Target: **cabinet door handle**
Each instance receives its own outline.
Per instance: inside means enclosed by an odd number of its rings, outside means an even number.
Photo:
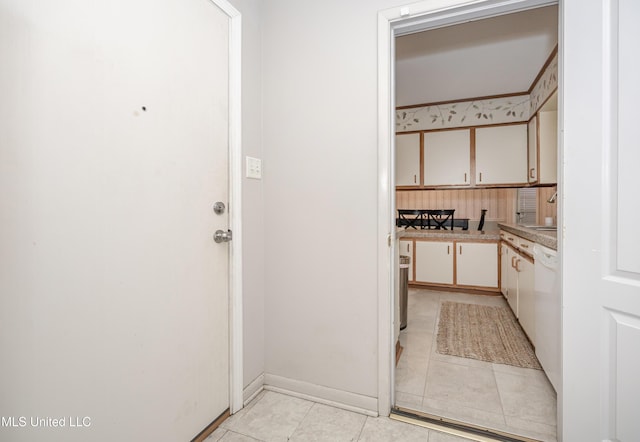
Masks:
[[[529,177],[532,179],[535,178],[534,174],[534,170],[536,169],[532,168],[531,168],[529,173]]]
[[[459,254],[462,255],[462,247],[463,246],[459,245]]]
[[[418,183],[417,182],[417,175],[414,174],[414,184]]]
[[[512,268],[515,268],[514,260],[518,258],[516,256],[512,256],[511,260],[511,264]]]
[[[467,180],[467,174],[465,171],[464,176],[464,181],[466,184]]]
[[[524,248],[529,248],[529,245],[522,243],[519,245]]]
[[[520,272],[519,266],[519,262],[521,261],[520,259],[516,259],[514,269],[515,267],[516,272]]]
[[[448,244],[447,249],[447,253],[449,256],[450,252],[450,247]]]
[[[407,251],[409,254],[410,250],[410,245],[411,244],[407,243]]]
[[[482,182],[482,172],[480,172],[479,175],[479,182]]]

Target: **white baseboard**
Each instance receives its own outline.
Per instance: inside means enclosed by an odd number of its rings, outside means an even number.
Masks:
[[[243,393],[243,403],[245,406],[259,394],[264,388],[264,383],[265,375],[261,374],[256,378],[248,385],[244,388]]]
[[[264,389],[277,392],[323,404],[375,417],[378,417],[378,403],[376,398],[372,397],[344,391],[296,380],[270,374],[264,374]]]

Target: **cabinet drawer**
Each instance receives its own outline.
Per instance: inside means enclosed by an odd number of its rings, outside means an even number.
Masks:
[[[531,257],[533,256],[533,250],[534,242],[511,233],[506,231],[500,230],[500,237],[502,241],[507,243],[519,251]]]
[[[520,237],[516,235],[517,246],[520,250],[526,253],[531,255],[533,254],[533,250],[534,242]]]
[[[512,233],[501,230],[500,233],[500,239],[509,244],[514,248],[518,248],[518,239],[522,239],[516,235],[512,234]]]

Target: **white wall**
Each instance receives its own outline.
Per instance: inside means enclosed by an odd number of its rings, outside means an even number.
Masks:
[[[243,178],[243,269],[244,273],[243,286],[243,357],[244,361],[243,385],[246,386],[264,373],[264,224],[263,201],[263,181]],[[242,16],[242,128],[243,164],[246,155],[263,159],[261,128],[262,123],[261,112],[262,91],[261,86],[261,10],[263,2],[259,0],[230,0],[234,7],[239,10]]]
[[[392,0],[366,0],[310,2],[291,0],[273,0],[265,4],[263,29],[264,101],[265,201],[266,366],[267,382],[282,386],[295,385],[299,391],[315,391],[312,386],[321,386],[369,397],[377,397],[377,82],[377,11],[405,3]]]

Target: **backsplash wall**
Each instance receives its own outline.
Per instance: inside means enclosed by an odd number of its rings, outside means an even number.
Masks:
[[[480,220],[481,209],[487,209],[485,220],[491,221],[514,222],[517,193],[517,189],[507,188],[498,188],[496,189],[462,189],[405,191],[401,190],[396,191],[396,208],[401,209],[455,209],[455,218],[468,218],[472,220]]]
[[[552,217],[554,220],[554,224],[557,224],[557,212],[558,200],[554,203],[548,203],[547,200],[557,191],[557,187],[544,187],[538,188],[538,193],[537,216],[538,218],[537,223],[543,226],[546,217]]]
[[[487,209],[485,220],[490,221],[516,223],[517,188],[496,188],[494,189],[458,189],[436,190],[396,190],[396,208],[401,209],[455,209],[455,218],[466,218],[477,221],[480,217],[482,209]],[[537,194],[537,223],[543,225],[546,217],[551,216],[557,223],[557,203],[548,203],[547,200],[556,192],[556,187],[539,187]]]

